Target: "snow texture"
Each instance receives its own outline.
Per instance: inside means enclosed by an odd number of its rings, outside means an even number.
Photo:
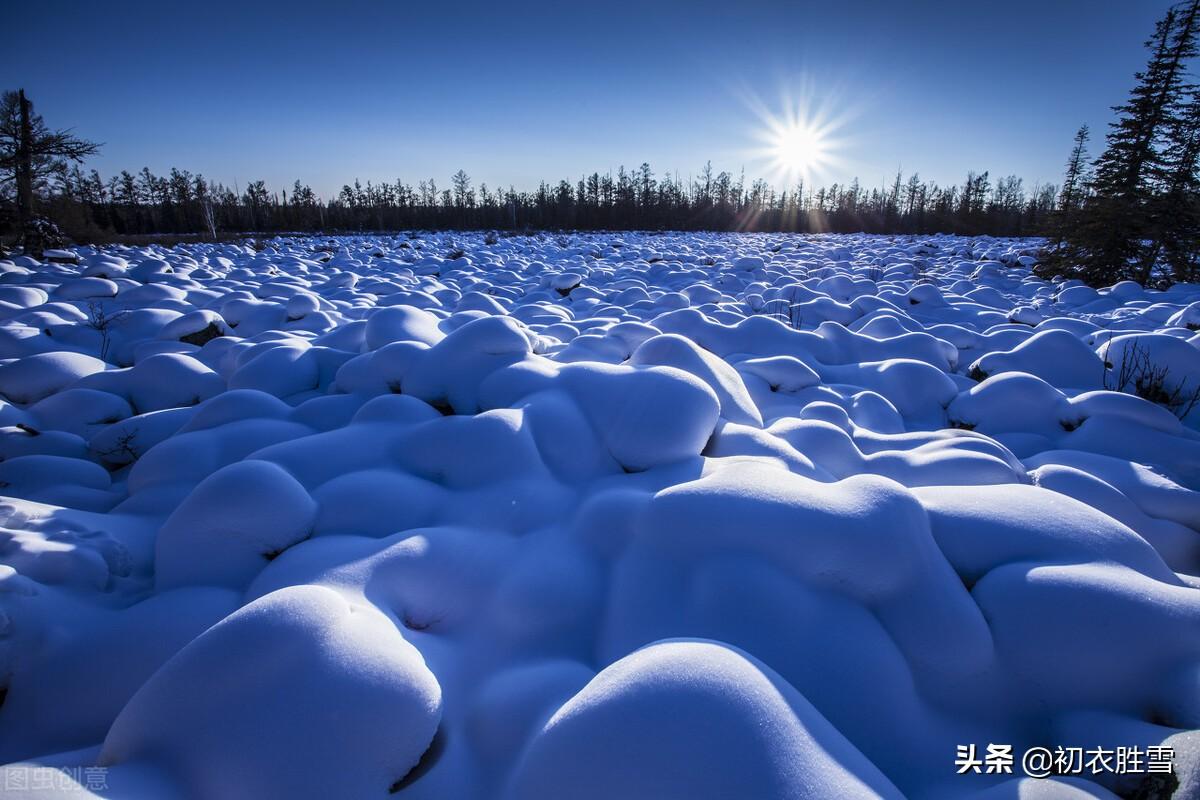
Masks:
[[[284,238],[258,244],[75,248],[57,263],[0,260],[0,764],[104,767],[107,789],[72,795],[129,798],[397,797],[416,798],[1059,798],[1153,796],[1131,775],[1033,780],[1005,774],[955,774],[956,745],[1175,746],[1180,793],[1200,787],[1200,493],[1200,304],[1200,286],[1094,288],[1033,276],[1038,242],[981,238],[679,234],[535,235],[415,234],[403,236]]]

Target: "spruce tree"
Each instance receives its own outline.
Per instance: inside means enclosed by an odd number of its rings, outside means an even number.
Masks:
[[[1068,160],[1063,183],[1058,199],[1058,221],[1057,242],[1061,243],[1063,234],[1068,230],[1086,195],[1091,178],[1088,162],[1087,144],[1091,133],[1086,124],[1077,129],[1072,150]]]
[[[1200,0],[1188,0],[1169,9],[1146,44],[1152,54],[1145,70],[1136,74],[1137,83],[1125,104],[1114,108],[1119,118],[1110,125],[1105,151],[1097,161],[1089,198],[1082,213],[1064,230],[1064,244],[1057,256],[1073,260],[1067,273],[1096,285],[1129,278],[1148,283],[1161,253],[1166,232],[1172,229],[1171,210],[1161,204],[1171,171],[1164,142],[1172,131],[1180,131],[1179,117],[1189,101],[1192,87],[1186,82],[1187,61],[1196,55],[1197,28],[1200,23]]]
[[[1076,132],[1072,149],[1067,163],[1062,187],[1058,195],[1055,209],[1046,230],[1051,243],[1044,253],[1038,270],[1045,275],[1066,273],[1076,275],[1079,266],[1086,258],[1086,254],[1081,248],[1076,235],[1083,204],[1090,190],[1092,176],[1088,162],[1087,143],[1091,134],[1088,125],[1083,125]]]
[[[1160,142],[1155,161],[1148,166],[1149,178],[1154,194],[1147,208],[1149,230],[1137,276],[1144,282],[1149,279],[1155,266],[1165,255],[1169,264],[1187,254],[1180,250],[1193,235],[1189,232],[1194,226],[1188,220],[1189,201],[1194,197],[1197,148],[1195,105],[1196,85],[1188,79],[1187,62],[1197,56],[1197,35],[1200,31],[1200,0],[1194,0],[1182,8],[1171,36],[1172,61],[1179,67],[1172,83],[1166,88],[1167,94],[1163,107]]]
[[[1171,271],[1171,279],[1176,282],[1200,280],[1197,260],[1200,249],[1200,176],[1197,168],[1200,161],[1200,100],[1193,94],[1188,105],[1171,123],[1168,144],[1164,154],[1164,190],[1157,200],[1154,214],[1159,230],[1158,242],[1165,260]]]

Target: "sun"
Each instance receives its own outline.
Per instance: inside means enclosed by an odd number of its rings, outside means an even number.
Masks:
[[[781,127],[772,132],[774,140],[772,147],[774,161],[785,171],[797,173],[805,173],[824,161],[827,156],[827,147],[822,132],[808,124],[797,123]]]
[[[771,107],[754,92],[744,92],[742,98],[757,119],[758,126],[750,132],[757,144],[745,153],[769,172],[771,180],[778,185],[788,185],[798,181],[810,183],[825,179],[845,166],[844,150],[846,143],[844,127],[855,112],[850,104],[838,101],[835,91],[819,93],[813,88],[805,86],[797,93],[782,90],[779,103]]]

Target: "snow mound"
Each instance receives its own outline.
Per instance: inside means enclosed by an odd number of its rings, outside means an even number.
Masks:
[[[166,520],[156,540],[155,574],[157,586],[162,589],[188,584],[244,586],[272,559],[284,550],[310,536],[318,507],[304,488],[282,468],[266,461],[246,460],[224,467],[202,481]]]
[[[296,587],[273,593],[243,607],[192,641],[151,676],[120,712],[104,740],[98,763],[112,767],[145,760],[163,769],[191,793],[226,798],[315,795],[365,796],[385,793],[415,768],[434,740],[441,714],[441,690],[420,656],[384,616],[368,607],[351,605],[331,590],[318,587]],[[311,727],[316,719],[337,727],[338,736],[313,736]]]
[[[1185,793],[1200,777],[1194,730],[1200,727],[1200,287],[1082,286],[1033,274],[1040,242],[989,238],[659,233],[520,235],[415,232],[390,236],[283,237],[255,242],[77,248],[46,262],[23,257],[4,266],[0,292],[0,764],[105,768],[111,797],[713,797],[1138,797],[1157,790],[1136,775],[1073,775],[1031,782],[1016,774],[954,774],[957,747],[1178,747],[1174,768]]]
[[[68,352],[49,352],[34,354],[0,366],[0,395],[11,402],[19,404],[32,404],[70,386],[83,377],[106,370],[107,365],[100,359],[80,353]]]
[[[514,798],[574,797],[579,798],[646,797],[668,798],[789,797],[901,797],[900,793],[794,689],[768,667],[736,649],[715,642],[669,641],[650,645],[610,665],[557,710],[530,743],[506,797]]]

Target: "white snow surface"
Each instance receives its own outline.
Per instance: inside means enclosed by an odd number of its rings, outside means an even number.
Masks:
[[[123,798],[401,797],[406,798],[1059,798],[1133,796],[1143,775],[1031,780],[1016,774],[955,774],[956,746],[1176,746],[1179,792],[1200,792],[1200,563],[1200,409],[1183,401],[1200,386],[1200,285],[1154,290],[1127,283],[1100,290],[1032,275],[1038,241],[979,238],[636,233],[512,237],[430,234],[276,239],[261,243],[71,249],[79,263],[0,262],[0,760],[8,771],[47,766],[104,767],[105,787],[76,786],[72,795]],[[1140,391],[1130,358],[1157,370],[1157,392]]]

